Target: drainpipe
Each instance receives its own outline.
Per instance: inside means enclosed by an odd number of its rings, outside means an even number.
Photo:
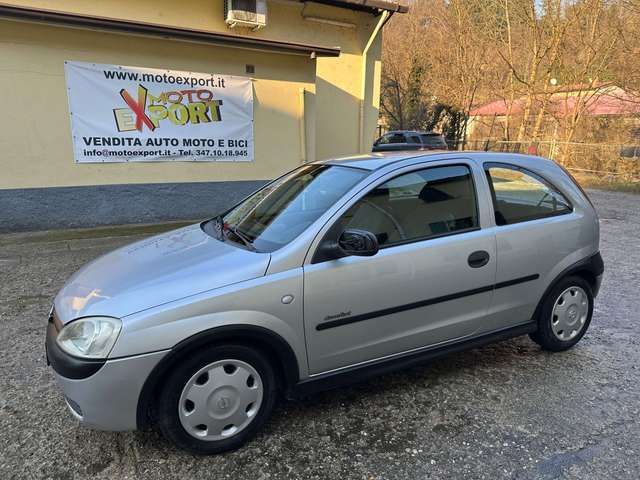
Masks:
[[[305,88],[300,88],[299,91],[299,133],[300,153],[301,163],[306,163],[307,160],[306,155],[306,136],[305,113]]]
[[[364,144],[364,114],[367,72],[367,54],[372,44],[377,37],[382,28],[391,17],[393,12],[384,10],[377,24],[367,42],[362,54],[362,68],[359,113],[359,151],[363,153],[368,150]]]

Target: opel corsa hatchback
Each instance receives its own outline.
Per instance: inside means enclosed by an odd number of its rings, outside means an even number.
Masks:
[[[271,412],[279,392],[290,397],[332,387],[445,354],[525,334],[548,351],[563,351],[575,345],[588,329],[603,271],[596,211],[580,187],[554,162],[536,157],[493,153],[447,152],[414,154],[376,154],[306,164],[280,177],[216,218],[131,244],[94,260],[72,276],[56,297],[47,328],[47,354],[72,414],[85,425],[108,430],[141,429],[156,425],[166,437],[184,450],[206,454],[237,448],[258,431]]]

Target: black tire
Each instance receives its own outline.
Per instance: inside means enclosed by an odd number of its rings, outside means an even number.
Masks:
[[[242,345],[225,345],[212,347],[199,350],[177,364],[169,375],[158,398],[157,413],[157,425],[164,436],[178,447],[194,454],[207,455],[225,452],[239,448],[255,435],[258,430],[262,427],[271,414],[277,397],[277,385],[275,373],[272,366],[267,359],[261,352]],[[202,368],[211,363],[226,359],[240,360],[252,366],[260,375],[263,387],[263,394],[262,403],[256,415],[245,428],[229,438],[217,440],[200,440],[188,433],[182,425],[178,412],[180,399],[183,389],[191,377]]]
[[[530,338],[545,350],[556,352],[567,350],[577,344],[587,331],[590,324],[593,312],[594,300],[591,286],[586,280],[578,276],[569,276],[558,281],[543,300],[537,320],[538,328],[536,332],[530,334]],[[568,340],[562,340],[556,336],[552,328],[552,315],[555,302],[562,293],[573,286],[581,288],[586,293],[588,301],[588,312],[587,317],[583,326],[576,336]]]

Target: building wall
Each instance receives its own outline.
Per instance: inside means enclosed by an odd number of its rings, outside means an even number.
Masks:
[[[0,89],[11,92],[7,107],[12,117],[3,129],[2,156],[3,174],[0,178],[1,188],[110,184],[267,179],[278,171],[292,168],[300,162],[299,145],[299,88],[313,89],[315,73],[313,61],[303,56],[274,54],[242,50],[240,62],[237,49],[95,32],[32,24],[0,21],[1,54],[5,66],[0,73]],[[250,163],[179,162],[89,164],[74,164],[64,70],[64,60],[127,65],[224,74],[245,75],[245,63],[253,64],[256,68],[254,87],[254,121],[255,161]]]
[[[170,183],[181,216],[189,218],[188,204],[183,206],[181,198],[190,198],[188,182],[211,182],[210,196],[218,199],[215,203],[219,209],[243,196],[257,185],[286,171],[305,161],[354,153],[359,149],[359,111],[362,92],[362,50],[379,19],[371,14],[333,7],[271,0],[268,4],[268,26],[254,33],[243,28],[238,34],[275,40],[341,47],[340,57],[311,59],[307,56],[217,46],[0,19],[0,56],[4,64],[0,72],[0,88],[5,94],[4,106],[5,118],[0,135],[0,202],[8,198],[31,199],[27,202],[12,202],[12,210],[0,209],[0,231],[39,228],[34,222],[21,222],[22,215],[37,214],[37,204],[46,204],[49,210],[62,209],[54,225],[61,227],[176,219],[176,212],[148,207],[153,199],[147,195],[149,185]],[[255,159],[252,163],[178,162],[85,164],[74,164],[63,64],[67,60],[247,76],[244,65],[254,64],[254,125]],[[229,29],[223,24],[223,0],[190,0],[186,1],[154,0],[82,2],[71,0],[21,0],[18,5],[229,33]],[[376,124],[379,92],[381,42],[379,38],[371,47],[367,60],[367,78],[365,82],[365,114],[366,144],[371,145]],[[79,225],[73,213],[79,200],[105,205],[105,195],[109,195],[114,209],[102,208],[95,216],[85,215]],[[140,185],[138,207],[116,195],[119,190],[96,189],[94,185]],[[328,18],[353,24],[356,28],[347,28],[305,20],[302,15]],[[306,132],[306,147],[301,146],[301,127]],[[46,190],[53,187],[77,187],[70,190]],[[21,211],[20,204],[31,204],[31,210]],[[122,208],[131,210],[126,219],[120,214]],[[200,216],[203,211],[194,209],[192,217]],[[231,192],[224,182],[233,182]],[[52,228],[50,224],[43,222],[41,228]]]

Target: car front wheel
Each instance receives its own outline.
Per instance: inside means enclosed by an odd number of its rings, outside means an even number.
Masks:
[[[563,351],[575,345],[587,331],[592,317],[594,301],[591,287],[588,282],[581,277],[575,276],[570,276],[561,280],[555,285],[544,299],[538,320],[538,330],[529,336],[545,350],[554,351]]]
[[[227,345],[201,350],[179,363],[169,376],[160,395],[158,407],[158,425],[164,436],[181,448],[196,454],[214,454],[238,448],[253,436],[269,417],[276,399],[276,382],[273,368],[262,353],[242,345]]]

